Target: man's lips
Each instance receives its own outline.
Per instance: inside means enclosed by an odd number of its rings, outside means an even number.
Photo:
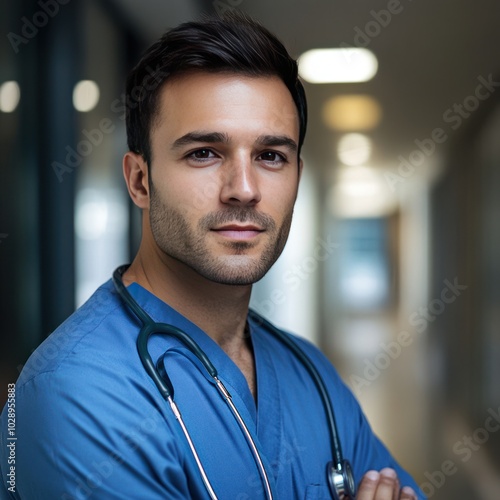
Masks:
[[[231,224],[211,229],[221,236],[228,238],[233,239],[245,240],[253,238],[257,236],[265,230],[257,226],[253,225],[245,225]]]

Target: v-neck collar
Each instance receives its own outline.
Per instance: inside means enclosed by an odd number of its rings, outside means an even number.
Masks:
[[[271,472],[275,482],[279,471],[280,456],[283,442],[283,427],[281,419],[281,403],[279,378],[273,358],[273,342],[269,342],[269,334],[262,325],[250,315],[248,321],[248,326],[254,355],[257,398],[258,406],[252,395],[245,377],[239,368],[216,342],[199,327],[177,311],[137,283],[132,283],[127,289],[139,304],[155,321],[174,325],[187,333],[200,347],[204,351],[218,371],[219,377],[230,392],[247,425],[260,444],[267,470]],[[165,351],[165,340],[159,335],[151,337],[149,349],[154,361]],[[207,372],[205,377],[210,378]]]
[[[252,395],[245,377],[239,368],[226,353],[213,339],[194,323],[140,285],[134,282],[126,288],[140,306],[151,316],[154,321],[172,324],[185,332],[195,341],[206,354],[217,370],[220,378],[234,397],[236,392],[238,397],[245,405],[248,415],[252,420],[256,429],[257,423],[257,410],[256,403]],[[157,336],[151,338],[149,348],[154,361],[164,350],[164,341]],[[256,361],[259,356],[255,349],[254,340],[254,329],[250,326],[250,334]],[[257,360],[255,364],[257,387],[257,398],[259,398],[258,385],[259,381]]]

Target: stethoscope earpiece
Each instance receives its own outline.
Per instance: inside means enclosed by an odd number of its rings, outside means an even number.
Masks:
[[[331,493],[334,500],[355,500],[356,488],[354,477],[350,463],[348,460],[343,460],[336,469],[333,462],[329,462],[327,466],[327,475]]]

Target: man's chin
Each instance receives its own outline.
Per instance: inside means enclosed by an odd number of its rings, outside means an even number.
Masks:
[[[220,284],[234,286],[251,286],[262,278],[266,274],[261,272],[257,273],[239,273],[236,272],[232,273],[218,273],[208,277],[213,281]]]
[[[212,281],[222,284],[237,286],[248,286],[253,284],[260,280],[266,274],[271,265],[265,265],[261,262],[256,263],[254,260],[244,256],[232,256],[220,262],[218,268],[213,268],[204,273],[206,277]]]

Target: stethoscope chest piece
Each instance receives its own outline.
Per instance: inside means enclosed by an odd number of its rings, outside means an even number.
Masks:
[[[354,477],[350,463],[348,460],[343,460],[340,465],[336,468],[333,462],[330,462],[327,466],[327,474],[332,497],[335,500],[339,500],[354,499],[356,494],[356,487]]]

